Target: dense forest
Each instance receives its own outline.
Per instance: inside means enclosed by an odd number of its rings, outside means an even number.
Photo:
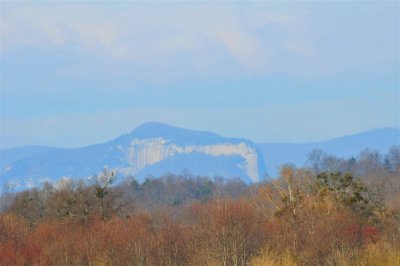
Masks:
[[[116,172],[108,169],[91,181],[75,181],[63,180],[56,184],[44,184],[40,188],[19,192],[4,192],[1,197],[0,230],[0,265],[7,265],[400,265],[400,147],[393,147],[387,154],[382,155],[375,151],[366,150],[354,158],[340,158],[316,150],[309,155],[307,167],[297,168],[292,165],[282,165],[278,178],[267,178],[258,184],[247,184],[238,179],[195,176],[185,172],[180,175],[167,174],[157,178],[150,177],[141,185],[132,177],[122,179]]]

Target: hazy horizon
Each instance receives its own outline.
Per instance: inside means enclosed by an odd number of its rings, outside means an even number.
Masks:
[[[29,145],[43,145],[61,147],[79,147],[106,141],[129,132],[142,123],[156,121],[188,129],[210,131],[226,137],[246,138],[258,142],[287,142],[300,143],[320,141],[385,127],[400,128],[399,2],[327,2],[176,3],[46,2],[0,2],[1,40],[0,54],[1,64],[1,148]]]
[[[189,130],[200,131],[212,133],[219,135],[223,137],[230,138],[246,139],[252,141],[257,144],[308,144],[321,142],[330,141],[339,138],[349,136],[380,130],[387,130],[391,129],[400,130],[400,128],[396,127],[384,127],[380,128],[372,129],[360,132],[356,132],[348,134],[337,136],[332,137],[332,138],[317,140],[316,141],[302,142],[278,141],[280,142],[272,141],[255,141],[245,136],[227,136],[217,133],[219,132],[214,132],[200,129],[188,128],[183,128]],[[99,142],[93,143],[89,143],[78,146],[60,146],[41,144],[32,144],[16,146],[4,147],[0,147],[3,150],[24,147],[40,147],[67,148],[80,148],[93,145],[101,144],[112,140],[126,134],[129,134],[132,130],[128,132],[119,133],[120,134],[108,139],[102,140]],[[157,123],[166,124],[161,122],[155,121],[149,121],[144,123],[136,126],[138,127],[144,124],[149,123]],[[179,126],[167,124],[169,126],[180,128]],[[135,127],[133,130],[137,128]]]

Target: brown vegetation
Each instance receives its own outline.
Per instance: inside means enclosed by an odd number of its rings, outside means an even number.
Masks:
[[[282,167],[280,178],[249,186],[238,180],[225,181],[220,178],[212,179],[201,177],[168,175],[158,179],[150,179],[140,185],[134,180],[121,185],[111,186],[115,173],[104,171],[100,182],[90,185],[82,182],[68,183],[55,187],[48,184],[42,188],[3,196],[3,209],[0,215],[0,265],[400,265],[400,161],[394,148],[384,160],[365,153],[353,161],[325,156],[329,164],[318,156],[318,162],[314,161],[309,169],[299,169],[289,166]]]

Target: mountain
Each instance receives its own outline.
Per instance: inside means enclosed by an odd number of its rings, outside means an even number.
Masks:
[[[7,166],[8,166],[22,159],[43,153],[53,150],[56,150],[57,148],[45,146],[25,146],[23,147],[12,148],[2,149],[0,151],[0,160],[1,172],[5,171]]]
[[[143,181],[147,175],[160,175],[167,172],[180,174],[183,170],[187,170],[194,174],[213,176],[218,175],[226,177],[239,177],[248,182],[256,182],[265,172],[264,160],[257,146],[249,140],[223,137],[210,132],[189,130],[158,123],[147,123],[138,127],[130,133],[119,137],[108,142],[75,149],[49,148],[37,149],[37,152],[21,153],[21,157],[15,156],[9,159],[9,155],[26,148],[19,148],[14,150],[2,151],[2,160],[0,184],[19,189],[35,186],[45,181],[55,181],[63,177],[74,178],[86,178],[97,174],[105,168],[115,169],[124,176],[134,175],[139,181]]]
[[[383,154],[388,152],[391,146],[396,145],[400,145],[400,129],[396,128],[383,128],[341,137],[326,141],[300,144],[288,143],[261,143],[257,144],[263,154],[267,171],[270,176],[277,176],[279,166],[286,163],[291,163],[301,167],[306,163],[308,154],[312,151],[318,149],[333,155],[346,158],[355,157],[362,151],[366,149],[376,150]]]
[[[290,143],[263,143],[255,144],[247,139],[226,138],[210,132],[183,129],[159,123],[147,123],[138,127],[131,132],[107,142],[80,148],[70,149],[34,146],[0,150],[1,173],[0,178],[0,188],[6,185],[21,189],[37,185],[44,181],[55,181],[63,177],[76,178],[86,178],[96,175],[106,167],[117,170],[123,176],[129,176],[134,175],[139,181],[143,181],[148,175],[159,176],[165,173],[181,173],[185,170],[198,175],[233,177],[239,177],[248,182],[257,182],[266,171],[272,177],[277,176],[279,166],[286,163],[292,163],[298,166],[303,166],[306,162],[308,154],[312,151],[318,149],[340,157],[348,157],[356,156],[363,150],[367,148],[386,154],[392,145],[400,145],[400,129],[394,128],[384,128],[347,136],[341,137],[326,141],[300,144]]]

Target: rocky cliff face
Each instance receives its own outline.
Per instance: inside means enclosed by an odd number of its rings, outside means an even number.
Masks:
[[[210,132],[189,130],[158,123],[146,123],[127,134],[105,143],[74,149],[55,149],[29,156],[25,156],[3,167],[0,180],[0,187],[10,183],[14,187],[24,188],[28,186],[39,185],[41,180],[56,181],[63,177],[74,178],[84,178],[98,174],[106,167],[116,170],[123,175],[135,176],[139,181],[143,181],[147,175],[158,176],[167,173],[181,174],[185,169],[195,175],[220,176],[227,178],[238,177],[247,182],[256,182],[265,172],[264,160],[256,145],[250,141],[243,139],[225,138]]]
[[[235,165],[244,171],[251,180],[255,182],[259,180],[259,170],[257,150],[244,142],[236,143],[222,143],[206,145],[179,145],[164,138],[151,138],[147,139],[133,139],[126,153],[129,166],[124,168],[123,171],[127,174],[134,174],[148,166],[152,165],[170,157],[180,154],[186,154],[197,153],[215,156],[241,156],[244,160],[244,165]]]

